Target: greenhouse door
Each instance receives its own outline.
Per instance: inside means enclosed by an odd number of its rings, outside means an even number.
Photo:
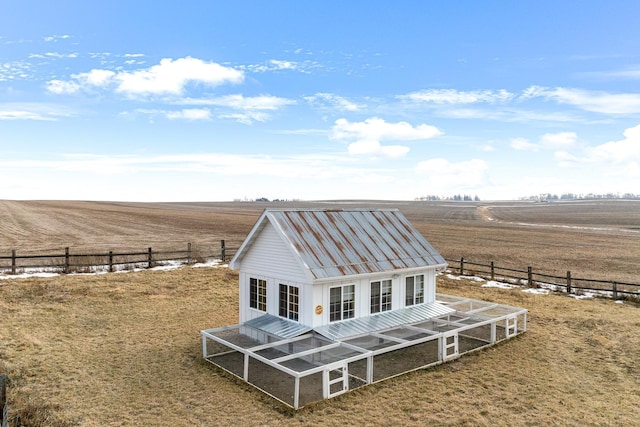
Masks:
[[[333,397],[348,391],[348,365],[347,364],[334,369],[328,369],[323,372],[323,396],[325,399]]]

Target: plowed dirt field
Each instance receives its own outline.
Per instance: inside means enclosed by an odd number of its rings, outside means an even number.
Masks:
[[[219,253],[220,240],[224,239],[229,249],[237,248],[265,208],[398,208],[447,259],[464,259],[479,263],[494,261],[496,265],[524,270],[530,265],[537,271],[563,276],[570,270],[575,277],[638,283],[640,252],[640,201],[604,200],[546,203],[516,202],[384,202],[380,201],[300,202],[140,203],[71,201],[0,201],[0,255],[9,255],[14,248],[21,254],[58,253],[67,246],[73,251],[136,250],[181,250],[190,242],[202,255]]]

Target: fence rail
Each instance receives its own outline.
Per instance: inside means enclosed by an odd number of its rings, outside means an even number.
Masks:
[[[129,268],[134,267],[149,268],[169,262],[179,262],[190,264],[200,259],[219,259],[223,262],[227,261],[237,249],[227,247],[225,241],[221,240],[219,249],[215,249],[208,253],[197,252],[192,249],[192,244],[188,243],[186,249],[164,250],[154,250],[150,247],[143,251],[83,253],[72,253],[69,247],[64,249],[64,253],[44,254],[36,254],[20,255],[15,249],[11,250],[11,255],[0,255],[0,273],[8,273],[13,275],[23,272],[32,271],[69,273],[78,272],[94,272],[100,270],[112,272],[119,268]]]
[[[150,247],[143,251],[84,253],[71,253],[69,248],[64,248],[64,253],[50,254],[18,255],[15,249],[11,250],[11,255],[0,255],[0,273],[17,274],[28,270],[51,271],[64,273],[96,271],[102,269],[111,272],[118,268],[135,266],[149,268],[168,262],[181,262],[190,264],[199,259],[220,259],[223,263],[232,258],[238,248],[227,247],[225,240],[221,240],[219,247],[206,254],[194,251],[190,242],[185,249],[155,251]],[[567,271],[566,276],[559,276],[533,271],[532,267],[522,270],[496,266],[492,260],[489,264],[476,263],[461,258],[459,259],[446,259],[452,270],[456,271],[462,276],[468,274],[493,280],[502,279],[514,281],[532,287],[550,287],[572,293],[590,291],[610,294],[615,299],[626,296],[640,299],[640,284],[617,281],[573,277],[571,271]]]
[[[615,299],[626,296],[640,299],[640,284],[609,280],[603,280],[573,277],[571,271],[567,271],[566,276],[559,276],[536,272],[529,266],[526,271],[496,266],[492,260],[489,264],[475,263],[461,258],[456,260],[446,259],[452,270],[457,271],[462,277],[466,274],[486,278],[492,280],[505,279],[525,284],[529,287],[550,287],[555,290],[561,289],[569,293],[579,293],[590,291],[610,294]]]

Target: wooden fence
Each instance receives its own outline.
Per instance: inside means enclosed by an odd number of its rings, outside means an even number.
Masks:
[[[0,374],[0,427],[7,427],[8,423],[8,405],[6,397],[6,384],[7,378],[5,374]]]
[[[566,276],[559,276],[536,272],[529,266],[526,271],[495,266],[493,261],[487,264],[474,263],[461,258],[456,260],[446,260],[449,264],[450,269],[457,272],[460,276],[469,275],[481,277],[492,280],[505,280],[514,281],[520,284],[525,284],[529,287],[545,287],[557,290],[563,289],[568,293],[580,294],[589,291],[610,294],[615,300],[624,297],[640,298],[640,284],[629,283],[609,280],[602,280],[573,277],[571,271],[567,271]]]
[[[100,270],[111,272],[118,268],[123,269],[135,267],[142,268],[149,268],[169,262],[179,262],[190,264],[197,260],[218,259],[224,262],[232,258],[238,248],[227,247],[225,240],[220,240],[220,246],[207,253],[200,251],[196,254],[190,242],[184,250],[153,251],[151,247],[144,251],[132,252],[72,253],[69,248],[65,248],[64,253],[42,255],[18,255],[15,249],[11,251],[11,255],[0,256],[0,273],[16,274],[27,271],[49,271],[65,273],[80,272],[94,272]],[[474,263],[461,258],[454,260],[447,259],[451,270],[457,271],[460,276],[473,275],[492,280],[507,280],[532,287],[548,287],[565,290],[569,293],[582,293],[589,291],[609,294],[615,299],[623,297],[640,298],[640,284],[628,283],[609,280],[602,280],[573,277],[571,271],[567,271],[566,276],[557,276],[533,271],[532,267],[527,267],[527,271],[496,266],[492,260],[489,264]]]
[[[215,250],[205,253],[201,251],[195,252],[192,248],[192,244],[188,243],[186,249],[180,250],[169,250],[155,251],[150,247],[143,251],[127,252],[117,252],[111,251],[99,253],[72,253],[69,247],[64,249],[64,253],[44,254],[28,254],[24,255],[18,254],[17,250],[13,249],[10,255],[0,255],[0,273],[8,273],[13,275],[25,272],[50,272],[63,273],[107,271],[112,272],[118,269],[145,268],[150,268],[170,262],[178,262],[190,264],[199,260],[210,259],[220,259],[223,263],[230,258],[236,249],[227,247],[225,241],[221,240],[219,250]]]

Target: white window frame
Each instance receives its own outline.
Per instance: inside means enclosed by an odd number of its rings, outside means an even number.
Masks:
[[[249,308],[257,310],[263,312],[267,312],[267,280],[255,277],[249,277]],[[254,299],[252,289],[255,285],[256,288]]]
[[[280,317],[295,321],[299,321],[299,310],[300,292],[300,288],[296,286],[280,283],[278,289],[278,300],[279,304],[278,311]],[[282,298],[284,293],[284,299]]]
[[[393,290],[393,283],[392,279],[381,279],[370,282],[370,313],[374,314],[392,310]],[[374,292],[374,288],[377,288],[377,292]]]
[[[356,302],[356,288],[355,284],[349,284],[347,285],[334,286],[329,288],[329,322],[335,322],[355,318]],[[336,290],[339,290],[340,294],[340,301],[332,301],[332,296],[335,296]],[[339,308],[337,311],[335,308],[337,303]],[[350,295],[351,299],[347,299]]]
[[[405,276],[405,306],[411,306],[424,303],[425,299],[425,274],[416,274],[418,275]],[[421,278],[421,290],[418,290],[418,278]],[[412,281],[411,290],[408,289],[410,278]]]

